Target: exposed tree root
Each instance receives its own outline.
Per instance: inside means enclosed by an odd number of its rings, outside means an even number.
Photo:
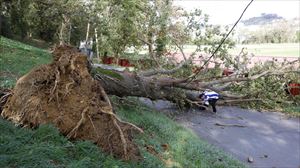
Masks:
[[[86,107],[81,114],[81,118],[73,129],[67,134],[67,138],[76,138],[78,129],[79,129],[79,127],[83,125],[86,121],[86,112],[88,111],[88,107]]]
[[[55,125],[68,139],[78,139],[89,140],[95,143],[105,151],[126,160],[134,160],[139,159],[139,152],[137,146],[133,143],[132,136],[132,130],[142,133],[143,130],[132,124],[119,119],[114,112],[110,101],[100,83],[93,79],[89,72],[87,58],[71,47],[67,46],[60,46],[54,50],[53,54],[54,60],[51,64],[39,66],[18,80],[14,90],[14,94],[8,93],[1,96],[0,103],[6,103],[1,115],[5,118],[19,125],[34,128],[42,124],[50,123]],[[10,97],[7,102],[5,101]]]
[[[1,89],[0,87],[0,115],[3,109],[5,104],[10,96],[12,96],[12,94],[13,94],[11,90],[5,89]]]

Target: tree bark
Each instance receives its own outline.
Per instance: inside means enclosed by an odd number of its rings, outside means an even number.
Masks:
[[[89,21],[87,25],[86,38],[86,43],[88,41],[89,35],[90,24]]]
[[[97,57],[99,62],[101,62],[100,56],[99,47],[98,35],[97,28],[95,28],[95,33],[96,47]]]
[[[194,93],[190,91],[185,91],[176,87],[172,86],[173,83],[176,83],[177,79],[167,78],[160,78],[140,76],[135,73],[115,71],[111,71],[118,76],[117,78],[112,75],[111,76],[100,73],[96,73],[95,77],[101,84],[106,92],[109,94],[114,95],[121,97],[129,96],[144,97],[148,98],[152,100],[156,100],[161,99],[170,101],[178,104],[182,101],[186,103],[190,100],[194,101],[198,99]]]
[[[197,80],[190,82],[185,79],[181,79],[164,76],[160,77],[156,75],[150,76],[144,76],[139,74],[126,71],[121,71],[109,69],[109,73],[104,73],[102,68],[97,67],[96,70],[97,72],[94,76],[101,84],[107,93],[111,95],[115,95],[121,97],[131,96],[140,97],[144,97],[148,98],[152,100],[156,100],[161,99],[170,101],[179,105],[191,104],[191,102],[200,101],[198,97],[200,91],[204,91],[205,89],[209,89],[217,91],[227,98],[232,99],[239,99],[245,96],[230,94],[215,87],[211,85],[216,83],[215,81],[209,82],[202,82]],[[228,82],[231,80],[218,80],[219,84],[225,81]],[[235,80],[241,80],[240,78]],[[250,78],[247,80],[251,80]]]

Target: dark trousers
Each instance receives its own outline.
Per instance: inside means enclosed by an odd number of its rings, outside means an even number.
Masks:
[[[208,101],[211,106],[212,106],[213,112],[216,112],[216,101],[217,103],[218,99],[211,99],[209,100]]]

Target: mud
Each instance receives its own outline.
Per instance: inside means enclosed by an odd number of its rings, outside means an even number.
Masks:
[[[105,92],[99,83],[92,78],[89,72],[87,57],[82,54],[78,53],[76,49],[69,46],[58,46],[53,52],[53,62],[49,64],[39,66],[35,68],[18,80],[12,94],[8,99],[1,114],[3,118],[5,118],[15,123],[24,127],[36,128],[41,124],[47,124],[51,123],[57,127],[61,133],[71,139],[90,140],[99,146],[102,150],[115,156],[127,160],[138,160],[140,155],[137,146],[133,143],[132,138],[133,130],[142,131],[132,124],[121,121],[114,113],[110,102]]]

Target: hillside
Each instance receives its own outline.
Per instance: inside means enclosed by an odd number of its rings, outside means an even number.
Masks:
[[[283,17],[279,16],[276,14],[268,14],[262,13],[261,16],[255,17],[250,18],[246,20],[243,20],[240,22],[247,26],[256,25],[262,25],[270,23],[274,22],[272,21],[283,19]]]
[[[142,154],[143,159],[139,162],[126,162],[116,159],[109,155],[105,154],[95,145],[90,142],[84,141],[70,141],[61,135],[57,129],[50,125],[43,125],[34,130],[14,126],[13,124],[0,118],[0,129],[1,133],[0,140],[0,167],[192,167],[244,167],[241,163],[212,146],[201,140],[193,133],[180,126],[164,115],[151,109],[147,108],[139,103],[135,97],[120,101],[117,97],[111,97],[113,103],[117,113],[122,119],[131,122],[144,129],[145,134],[136,136],[135,140]],[[6,88],[13,87],[17,79],[26,73],[35,66],[50,62],[51,58],[49,52],[1,37],[0,46],[1,51],[0,64],[0,70],[1,74],[0,83],[1,88]]]

